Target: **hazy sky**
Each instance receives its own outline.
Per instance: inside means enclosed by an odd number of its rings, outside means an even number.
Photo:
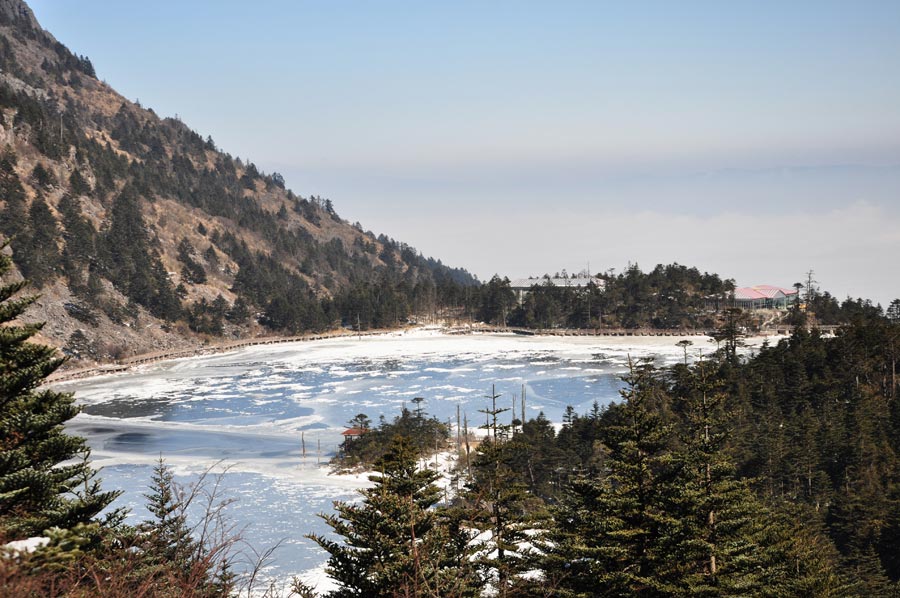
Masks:
[[[126,96],[165,116],[176,116],[231,154],[252,160],[263,170],[281,172],[295,193],[329,196],[342,216],[486,278],[495,272],[514,277],[560,271],[622,269],[630,260],[646,268],[675,261],[736,278],[739,285],[766,283],[790,286],[812,268],[822,287],[836,294],[870,297],[883,303],[900,296],[900,2],[535,2],[191,1],[31,0],[41,24],[75,52],[90,56],[99,75]]]

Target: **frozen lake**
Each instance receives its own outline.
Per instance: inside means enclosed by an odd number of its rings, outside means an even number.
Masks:
[[[559,422],[567,404],[584,414],[596,400],[602,405],[618,398],[619,376],[625,371],[628,357],[655,357],[660,366],[684,358],[676,337],[536,337],[508,335],[449,336],[428,330],[382,336],[254,347],[224,354],[159,363],[126,373],[61,384],[57,388],[73,392],[85,410],[70,423],[69,431],[87,437],[106,487],[125,490],[117,505],[131,507],[133,523],[146,518],[145,494],[153,463],[161,454],[183,480],[220,460],[230,468],[224,480],[229,496],[238,500],[229,510],[250,543],[260,550],[284,540],[267,574],[284,578],[320,567],[326,556],[303,535],[328,530],[315,514],[330,510],[332,501],[353,499],[363,483],[359,477],[328,475],[324,465],[341,440],[341,432],[351,417],[364,412],[376,423],[381,415],[389,420],[415,397],[424,397],[427,413],[455,422],[457,406],[468,415],[471,428],[477,426],[492,384],[501,395],[500,404],[511,405],[525,384],[529,419],[542,411],[551,421]],[[705,337],[691,337],[693,352],[714,350]],[[307,456],[301,456],[301,431],[306,441]]]

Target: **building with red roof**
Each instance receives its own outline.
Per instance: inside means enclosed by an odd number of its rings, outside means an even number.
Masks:
[[[769,285],[758,285],[750,287],[739,287],[734,290],[734,305],[743,309],[786,309],[796,300],[798,293],[797,289],[780,287]]]
[[[350,428],[342,432],[342,436],[346,439],[350,440],[358,437],[368,432],[368,430],[361,428]]]

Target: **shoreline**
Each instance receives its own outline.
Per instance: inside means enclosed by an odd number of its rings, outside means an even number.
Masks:
[[[108,363],[102,363],[91,366],[56,371],[46,378],[45,384],[54,384],[108,374],[128,371],[137,366],[152,363],[194,357],[219,354],[251,346],[291,343],[308,342],[337,338],[346,338],[383,335],[408,330],[408,328],[395,328],[393,329],[378,329],[361,332],[331,331],[322,333],[292,336],[272,336],[241,339],[220,343],[206,344],[188,348],[139,354]]]
[[[127,372],[140,365],[186,358],[220,354],[252,346],[309,342],[334,339],[344,339],[381,336],[418,330],[436,330],[445,335],[494,334],[513,334],[525,337],[549,337],[642,338],[661,337],[677,338],[692,337],[710,337],[710,331],[703,329],[664,330],[658,329],[606,329],[602,330],[580,329],[525,329],[478,324],[453,326],[413,326],[371,330],[359,332],[343,330],[335,330],[321,333],[290,336],[273,336],[257,337],[197,346],[183,349],[144,353],[112,362],[54,372],[46,379],[45,384],[49,385],[110,374]],[[777,329],[748,336],[747,339],[763,339],[784,334],[783,330]]]

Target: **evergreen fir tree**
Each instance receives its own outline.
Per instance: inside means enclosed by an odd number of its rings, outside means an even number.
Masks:
[[[231,308],[227,311],[225,316],[228,321],[237,324],[242,324],[247,322],[251,315],[249,306],[243,297],[238,297],[235,301]]]
[[[193,558],[198,549],[198,544],[191,536],[191,531],[187,521],[186,505],[183,494],[175,484],[173,472],[161,458],[154,467],[150,485],[150,492],[144,495],[148,502],[147,508],[154,517],[151,521],[145,523],[140,527],[148,533],[146,549],[149,561],[161,568],[174,567],[184,574],[188,574],[193,564]]]
[[[139,556],[135,569],[130,574],[132,587],[154,587],[153,596],[190,596],[194,598],[220,598],[234,595],[236,579],[232,571],[235,544],[240,538],[233,533],[233,526],[223,515],[222,510],[233,501],[222,498],[219,493],[221,477],[209,483],[209,469],[200,474],[195,482],[185,486],[176,482],[171,468],[160,458],[154,467],[148,493],[144,495],[152,518],[133,528],[120,528],[123,544],[134,549]]]
[[[59,210],[62,217],[64,247],[62,255],[63,259],[63,270],[69,281],[70,288],[79,293],[84,294],[86,282],[86,271],[96,258],[96,242],[97,232],[91,223],[83,216],[80,201],[69,195],[64,195],[59,202]]]
[[[743,345],[744,334],[742,329],[742,325],[744,318],[743,310],[739,308],[733,307],[725,310],[723,323],[713,332],[712,337],[719,344],[725,359],[732,363],[737,360],[737,349]]]
[[[5,204],[0,215],[0,233],[8,240],[15,240],[13,255],[13,260],[20,270],[26,270],[32,261],[30,253],[32,245],[31,232],[25,192],[15,168],[17,161],[15,154],[8,148],[0,157],[0,197]]]
[[[387,453],[375,466],[381,473],[370,477],[376,486],[361,491],[363,503],[336,503],[336,514],[322,516],[334,532],[343,537],[343,543],[315,535],[308,536],[329,553],[327,572],[341,587],[327,595],[331,598],[392,598],[396,596],[447,598],[477,595],[467,560],[453,549],[462,543],[453,540],[451,529],[433,508],[440,496],[440,491],[433,483],[438,475],[430,470],[418,471],[415,452],[405,438],[396,437]]]
[[[736,478],[734,465],[723,450],[727,435],[724,410],[725,396],[714,376],[714,363],[700,362],[693,368],[694,386],[686,401],[687,428],[681,453],[683,484],[670,513],[678,518],[679,528],[673,536],[672,557],[678,563],[675,583],[678,593],[687,596],[755,596],[775,587],[783,576],[780,569],[781,555],[777,549],[779,529],[773,518],[762,506],[743,481]]]
[[[575,478],[569,492],[555,511],[547,542],[542,545],[544,578],[532,594],[561,597],[626,596],[669,596],[673,591],[673,570],[677,565],[668,553],[678,528],[678,521],[672,513],[673,495],[677,495],[677,473],[669,447],[671,428],[649,407],[659,386],[651,363],[632,364],[626,377],[620,419],[605,431],[606,456],[601,470],[597,475]]]
[[[207,280],[207,276],[205,271],[201,264],[196,261],[193,256],[194,252],[194,248],[186,237],[181,239],[178,248],[178,259],[183,265],[181,275],[184,280],[191,284],[204,284]]]
[[[69,181],[71,193],[75,196],[87,195],[91,193],[91,188],[78,169],[75,169],[69,177]]]
[[[57,270],[59,258],[59,251],[58,247],[59,231],[58,223],[43,198],[38,197],[32,203],[29,209],[28,235],[19,241],[19,245],[27,244],[27,251],[21,264],[22,274],[38,287],[42,286],[51,279]]]
[[[181,314],[181,304],[158,253],[152,246],[150,234],[144,222],[138,196],[133,187],[126,187],[115,200],[111,209],[109,226],[104,237],[102,261],[108,278],[128,297],[146,308],[156,316],[171,320],[178,318]]]
[[[844,563],[834,544],[826,533],[819,514],[798,508],[794,508],[786,511],[782,517],[783,523],[779,522],[782,529],[787,531],[781,546],[785,556],[783,567],[784,578],[777,586],[778,592],[767,592],[766,595],[787,596],[808,596],[820,598],[853,598],[878,595],[862,593],[863,588],[858,579]]]
[[[541,501],[528,494],[526,484],[511,464],[514,455],[511,437],[511,425],[501,423],[500,416],[511,409],[497,407],[497,400],[500,396],[492,387],[492,394],[486,397],[491,403],[490,407],[480,410],[488,418],[484,428],[487,434],[478,447],[464,498],[473,524],[487,536],[477,543],[477,561],[500,598],[514,595],[517,576],[525,570],[527,555],[522,547],[529,538],[526,531],[533,528],[541,510]]]
[[[38,163],[33,169],[31,175],[31,179],[34,185],[40,188],[47,188],[55,184],[55,178],[51,172],[46,169],[42,163]]]
[[[554,499],[558,496],[562,482],[562,471],[569,457],[558,445],[555,431],[552,424],[541,411],[537,417],[527,421],[522,426],[521,431],[517,431],[505,448],[509,466],[519,474],[531,494],[545,501]]]
[[[27,284],[19,282],[0,285],[0,412],[0,536],[15,538],[37,535],[51,527],[69,528],[92,519],[117,496],[117,492],[102,492],[97,484],[91,483],[93,471],[86,459],[72,461],[75,457],[87,455],[88,449],[83,439],[65,434],[63,424],[79,412],[72,395],[39,388],[43,381],[64,362],[53,348],[27,342],[42,328],[40,324],[13,324],[34,301],[34,297],[15,297]],[[10,270],[10,259],[0,252],[0,278]]]
[[[8,150],[0,157],[0,196],[6,204],[0,215],[0,232],[8,239],[20,234],[27,221],[27,213],[25,201],[25,191],[15,170],[16,160],[15,154]]]

